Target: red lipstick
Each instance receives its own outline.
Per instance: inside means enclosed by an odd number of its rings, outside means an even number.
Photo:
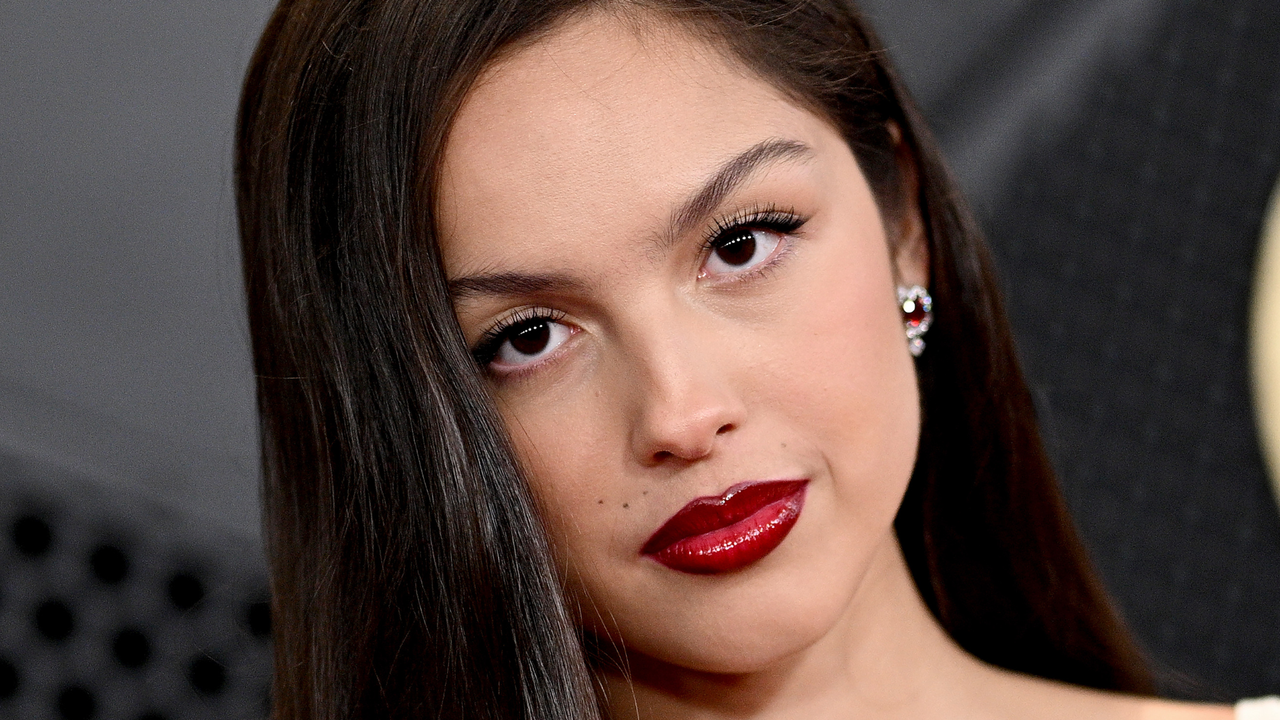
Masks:
[[[766,556],[782,542],[795,524],[803,506],[808,479],[738,483],[717,497],[710,496],[693,499],[656,531],[641,549],[641,553],[674,570],[694,574],[710,574],[728,572],[743,568]]]

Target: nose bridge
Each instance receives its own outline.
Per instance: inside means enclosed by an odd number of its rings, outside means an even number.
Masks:
[[[733,390],[732,383],[724,365],[733,349],[723,347],[696,310],[675,303],[637,319],[630,333],[634,366],[630,372],[636,410],[631,429],[633,449],[638,461],[646,465],[659,464],[668,459],[695,460],[710,454],[718,438],[741,424],[743,406]]]

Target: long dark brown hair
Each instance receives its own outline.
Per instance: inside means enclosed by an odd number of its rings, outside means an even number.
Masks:
[[[408,717],[582,719],[600,717],[582,639],[564,601],[529,491],[453,313],[436,246],[431,193],[450,121],[473,80],[499,54],[549,32],[570,15],[605,8],[662,14],[696,31],[844,133],[887,216],[916,203],[927,225],[936,316],[925,353],[917,362],[924,417],[917,464],[896,522],[897,535],[920,593],[943,627],[965,650],[994,665],[1086,686],[1147,693],[1151,681],[1138,652],[1090,568],[1046,457],[988,256],[929,135],[871,31],[848,2],[826,0],[283,0],[270,21],[246,77],[237,137],[237,196],[261,421],[266,539],[271,569],[275,634],[274,714],[279,720]],[[895,158],[894,125],[918,167],[919,194],[906,198]]]

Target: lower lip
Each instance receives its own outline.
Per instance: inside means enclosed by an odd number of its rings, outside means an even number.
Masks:
[[[644,553],[668,568],[691,574],[714,574],[731,572],[747,567],[769,554],[786,538],[798,519],[804,504],[807,482],[800,482],[793,492],[765,505],[741,520],[707,532],[679,539],[663,548],[650,551],[648,547]]]

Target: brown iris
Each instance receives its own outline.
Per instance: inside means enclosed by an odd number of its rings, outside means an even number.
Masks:
[[[737,232],[726,241],[716,246],[714,252],[719,259],[731,266],[740,266],[749,262],[756,252],[757,244],[754,231],[744,229]]]
[[[518,352],[525,355],[535,355],[545,350],[550,339],[550,322],[544,319],[539,319],[524,323],[514,329],[509,338],[512,347]]]

